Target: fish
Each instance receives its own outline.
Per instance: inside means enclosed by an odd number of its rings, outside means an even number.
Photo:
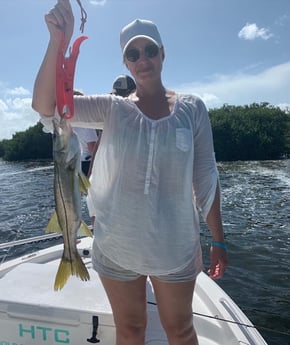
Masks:
[[[82,281],[86,281],[90,279],[89,273],[77,249],[77,238],[78,234],[92,237],[92,233],[89,228],[82,219],[81,198],[82,193],[87,193],[90,184],[88,178],[81,172],[81,154],[79,141],[77,135],[73,130],[69,122],[64,115],[63,117],[53,119],[53,149],[54,171],[54,188],[55,210],[46,228],[46,232],[56,232],[62,234],[64,246],[61,260],[55,277],[54,288],[55,291],[62,289],[71,275],[79,277]]]

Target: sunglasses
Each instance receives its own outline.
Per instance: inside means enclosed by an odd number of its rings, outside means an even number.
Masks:
[[[153,58],[157,56],[159,52],[159,48],[157,45],[153,44],[145,46],[144,51],[145,56],[148,58]],[[127,60],[131,62],[135,62],[140,58],[140,54],[141,54],[139,50],[135,48],[131,48],[133,49],[129,49],[125,52],[125,56]]]

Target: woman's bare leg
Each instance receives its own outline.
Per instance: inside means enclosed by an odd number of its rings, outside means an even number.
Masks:
[[[198,339],[193,325],[192,304],[193,293],[195,284],[195,281],[188,282],[166,283],[151,277],[151,281],[153,286],[161,322],[166,332],[169,344],[172,345],[198,345]]]
[[[144,276],[132,281],[121,281],[109,279],[102,276],[100,277],[106,292],[112,308],[116,327],[116,345],[145,345],[145,334],[147,317],[146,316],[146,277]]]

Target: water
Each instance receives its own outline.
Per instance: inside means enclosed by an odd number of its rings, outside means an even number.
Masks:
[[[290,345],[290,260],[289,256],[290,244],[290,160],[275,161],[219,163],[219,167],[221,182],[224,226],[228,248],[230,266],[224,277],[218,282],[240,307],[258,328],[269,345]],[[53,167],[51,162],[34,162],[8,163],[0,160],[0,216],[1,226],[0,230],[1,242],[5,242],[42,235],[54,208],[53,189]],[[0,256],[6,260],[17,255],[21,255],[35,249],[44,248],[48,243],[37,243],[32,246],[31,244],[0,251]],[[208,249],[210,241],[210,234],[203,223],[201,237],[204,254],[205,265],[208,265]],[[89,221],[85,203],[83,201],[83,212],[85,221]],[[55,244],[62,240],[54,240]]]

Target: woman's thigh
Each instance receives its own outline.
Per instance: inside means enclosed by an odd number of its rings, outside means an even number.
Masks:
[[[154,290],[157,304],[161,320],[164,327],[174,328],[179,327],[183,327],[191,323],[192,323],[192,302],[195,283],[195,280],[184,282],[165,282],[160,280],[153,277],[150,277]]]
[[[111,305],[113,311],[115,322],[117,327],[140,327],[142,328],[146,326],[146,277],[142,276],[134,280],[124,281],[116,280],[104,277],[105,276],[100,275],[100,278],[104,287]]]

